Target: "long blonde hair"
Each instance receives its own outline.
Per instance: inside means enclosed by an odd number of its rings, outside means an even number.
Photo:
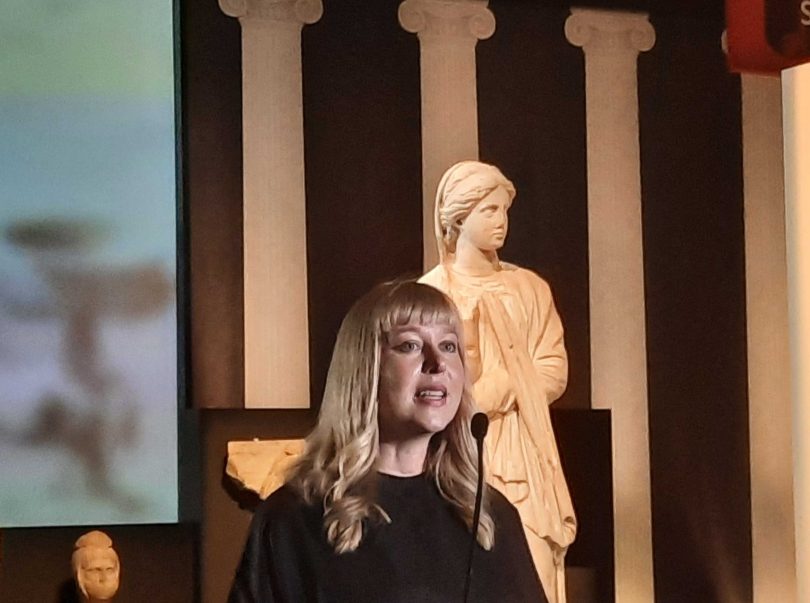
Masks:
[[[374,500],[375,465],[379,451],[378,394],[382,344],[392,327],[413,322],[424,324],[442,323],[451,325],[461,341],[462,332],[461,323],[452,301],[437,289],[410,280],[379,285],[357,301],[347,314],[338,332],[317,425],[307,439],[305,451],[287,483],[309,503],[323,502],[324,522],[328,540],[338,554],[355,550],[361,543],[365,521],[390,522],[388,515]],[[476,409],[466,382],[459,410],[446,428],[431,439],[425,462],[425,471],[465,524],[471,529],[477,477],[475,443],[469,431],[469,422]],[[488,551],[494,543],[494,526],[485,497],[476,539]],[[458,348],[464,362],[462,344]]]
[[[459,162],[450,167],[443,175],[437,188],[434,210],[434,232],[437,243],[440,261],[444,263],[455,251],[456,241],[459,235],[459,225],[480,201],[499,186],[506,190],[511,200],[516,196],[516,190],[512,182],[495,166],[481,162],[468,160]]]

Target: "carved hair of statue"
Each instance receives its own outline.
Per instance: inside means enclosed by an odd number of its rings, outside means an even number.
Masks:
[[[480,201],[499,186],[504,187],[512,200],[516,193],[513,183],[495,166],[481,162],[468,160],[457,163],[445,172],[438,186],[435,204],[435,231],[440,259],[443,263],[448,256],[454,253],[461,223]]]
[[[111,600],[118,590],[120,571],[120,563],[117,553],[112,547],[112,541],[108,535],[100,531],[94,530],[83,535],[75,542],[72,557],[72,565],[74,577],[83,600],[92,602]]]

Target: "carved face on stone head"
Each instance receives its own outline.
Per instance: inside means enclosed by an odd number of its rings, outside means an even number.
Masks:
[[[91,602],[111,600],[119,589],[120,565],[118,555],[112,547],[112,542],[105,533],[94,531],[84,535],[77,540],[74,551],[72,561],[74,576],[80,592],[84,600]]]
[[[435,231],[440,258],[443,261],[455,252],[456,244],[461,236],[467,237],[476,247],[488,251],[495,251],[503,245],[507,233],[508,223],[506,214],[515,195],[515,187],[497,167],[477,161],[462,161],[449,168],[441,179],[437,192],[435,208]]]

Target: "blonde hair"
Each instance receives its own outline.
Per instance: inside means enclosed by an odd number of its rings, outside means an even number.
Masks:
[[[437,289],[410,280],[379,285],[357,301],[347,314],[338,332],[317,425],[307,439],[305,452],[287,482],[309,503],[322,502],[324,507],[324,523],[328,540],[338,554],[355,550],[362,541],[364,522],[391,522],[388,514],[374,501],[375,465],[379,451],[378,394],[382,344],[392,327],[413,322],[450,324],[461,339],[461,323],[452,301]],[[471,529],[477,479],[476,446],[469,430],[469,421],[476,410],[466,382],[459,410],[446,428],[431,439],[425,462],[425,472],[435,483],[442,497],[449,502],[462,521]],[[476,539],[488,551],[494,544],[494,524],[485,498]],[[458,348],[463,360],[463,344]]]
[[[462,161],[450,167],[443,175],[437,189],[434,210],[434,229],[440,260],[443,264],[448,256],[454,253],[460,224],[483,198],[500,186],[506,190],[511,200],[515,198],[516,190],[512,182],[495,166],[477,161]]]

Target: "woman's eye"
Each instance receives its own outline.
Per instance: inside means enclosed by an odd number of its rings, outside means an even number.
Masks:
[[[396,349],[403,352],[409,352],[417,350],[419,346],[416,342],[412,341],[403,342],[396,346]]]
[[[442,347],[445,352],[449,353],[453,353],[457,352],[458,347],[456,343],[454,342],[445,342]]]

